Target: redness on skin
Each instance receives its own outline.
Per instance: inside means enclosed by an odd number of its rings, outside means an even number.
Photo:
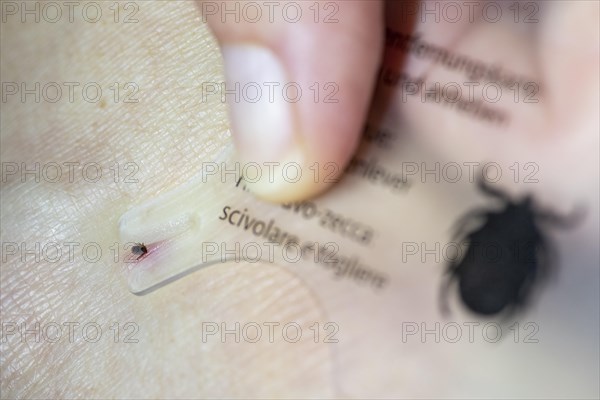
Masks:
[[[129,263],[141,263],[145,261],[151,254],[154,254],[153,258],[157,257],[161,248],[167,246],[168,241],[163,240],[148,244],[144,242],[133,242],[133,243],[130,249],[131,253],[129,256]]]

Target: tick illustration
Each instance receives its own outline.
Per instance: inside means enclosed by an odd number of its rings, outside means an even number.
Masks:
[[[442,312],[448,313],[446,300],[449,288],[457,281],[461,301],[473,312],[483,315],[495,315],[506,309],[510,313],[519,307],[526,305],[535,283],[546,278],[553,268],[557,257],[541,227],[546,224],[563,227],[571,227],[578,221],[582,210],[578,209],[574,214],[567,217],[559,216],[551,212],[543,211],[536,207],[530,195],[517,202],[513,201],[504,193],[488,185],[486,181],[482,180],[477,183],[480,190],[487,195],[500,200],[504,203],[504,208],[498,211],[476,210],[468,213],[459,220],[455,239],[460,242],[468,242],[468,248],[462,259],[449,264],[445,270],[447,277],[441,292]],[[479,221],[479,227],[465,234],[468,228]]]
[[[133,245],[131,250],[134,255],[138,255],[138,256],[136,260],[138,260],[146,254],[148,253],[147,247],[143,244],[145,243],[137,243]]]

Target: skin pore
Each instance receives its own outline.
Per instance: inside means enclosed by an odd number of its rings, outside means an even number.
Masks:
[[[57,342],[12,339],[2,343],[2,395],[21,398],[157,398],[234,396],[253,397],[279,396],[308,397],[367,395],[363,392],[349,393],[333,347],[308,337],[292,344],[275,335],[274,343],[202,341],[203,323],[247,321],[297,321],[307,333],[313,323],[329,321],[320,300],[303,282],[287,270],[266,263],[233,264],[225,268],[208,268],[141,298],[130,294],[122,280],[110,249],[118,238],[118,218],[134,205],[181,185],[197,173],[199,160],[211,160],[215,152],[231,141],[226,105],[215,95],[202,102],[198,87],[203,82],[223,82],[223,66],[217,42],[204,23],[194,2],[179,1],[140,5],[139,23],[123,24],[104,17],[94,25],[83,20],[22,24],[17,18],[2,24],[2,82],[63,82],[98,83],[103,89],[102,101],[85,101],[77,89],[74,99],[55,102],[21,102],[18,95],[2,104],[2,161],[39,165],[74,163],[73,180],[66,175],[56,183],[13,175],[2,180],[2,242],[26,243],[27,248],[58,242],[63,254],[57,262],[38,261],[33,257],[7,256],[1,267],[1,319],[31,328],[35,325],[78,323],[73,340],[64,333]],[[537,148],[549,161],[562,152],[566,136],[586,137],[577,143],[596,143],[587,133],[598,131],[591,110],[597,110],[598,67],[594,31],[588,33],[585,22],[573,27],[566,23],[597,14],[597,5],[589,3],[593,11],[575,7],[570,18],[563,19],[550,8],[546,15],[554,25],[540,24],[535,43],[526,43],[509,33],[501,37],[502,48],[519,45],[521,53],[534,55],[517,63],[544,82],[549,108],[536,117],[519,119],[517,127],[508,133],[531,145],[522,154]],[[440,143],[436,151],[451,156],[461,153],[473,139],[468,120],[444,119],[447,136],[437,134],[438,114],[408,108],[402,116],[418,131],[431,132],[423,137],[424,143]],[[580,37],[581,49],[573,49],[571,61],[579,65],[576,73],[558,50],[563,42],[555,40],[556,30]],[[456,48],[481,43],[481,32],[460,32],[448,38]],[[89,262],[81,255],[85,243],[97,243],[104,253],[97,262]],[[82,338],[81,325],[98,323],[103,336],[95,343]],[[87,162],[101,165],[103,176],[94,183],[81,170]],[[345,309],[352,302],[352,293],[339,293],[329,309]],[[137,103],[124,102],[132,81],[138,86]],[[569,205],[561,188],[549,186],[546,193]],[[576,192],[589,177],[577,176],[565,186]],[[381,391],[402,389],[402,380],[390,379]],[[575,151],[566,160],[576,160],[593,167],[593,156],[580,158]],[[494,138],[477,148],[485,154],[495,149]],[[129,181],[126,163],[136,163],[135,182]],[[73,261],[66,256],[68,242],[76,242]],[[380,340],[394,340],[398,332],[385,332]],[[392,304],[376,318],[384,318],[397,307]],[[124,342],[128,333],[133,332],[137,343]],[[108,88],[116,82],[120,91],[115,102],[115,91]],[[101,3],[107,16],[111,2]],[[368,341],[356,341],[356,347],[368,346]],[[527,46],[538,49],[529,54]]]

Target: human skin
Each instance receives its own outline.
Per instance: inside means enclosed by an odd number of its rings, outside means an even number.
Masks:
[[[123,398],[331,396],[354,395],[341,389],[331,348],[326,344],[305,340],[291,344],[279,339],[273,344],[232,343],[200,344],[203,321],[299,321],[306,329],[315,321],[328,320],[313,292],[286,270],[267,264],[241,264],[203,270],[147,296],[137,298],[126,289],[108,248],[118,240],[118,218],[134,205],[187,181],[198,172],[198,161],[212,159],[215,151],[231,141],[226,107],[216,97],[203,104],[198,97],[198,82],[223,80],[219,48],[192,1],[142,5],[138,24],[115,24],[110,18],[93,25],[79,19],[74,23],[2,23],[2,82],[100,82],[104,89],[114,82],[139,84],[139,103],[113,102],[112,91],[105,102],[89,103],[77,96],[73,102],[42,103],[13,101],[2,102],[2,162],[32,163],[96,162],[104,167],[105,177],[95,183],[85,181],[77,168],[74,182],[22,182],[17,174],[2,182],[2,241],[28,244],[55,242],[99,243],[105,252],[100,262],[88,263],[76,252],[74,262],[45,263],[10,255],[1,267],[1,309],[3,322],[34,323],[96,322],[102,327],[103,337],[98,343],[64,337],[57,343],[16,340],[14,336],[2,345],[2,396],[8,398]],[[575,127],[582,136],[597,129],[590,98],[597,97],[597,54],[587,49],[597,47],[593,17],[597,15],[597,4],[592,11],[576,9],[574,15],[593,18],[590,23],[579,22],[576,28],[558,17],[554,25],[581,38],[582,54],[576,79],[580,84],[556,78],[573,66],[548,47],[554,44],[552,26],[540,26],[542,42],[538,65],[545,66],[546,82],[556,112],[550,112],[557,127]],[[114,182],[109,166],[136,162],[138,183]],[[114,343],[112,326],[116,321],[121,327],[132,321],[138,328],[137,343]],[[446,142],[472,141],[472,137],[460,129],[459,119]],[[564,128],[548,132],[548,140],[560,146]],[[352,302],[352,292],[341,296],[331,307],[345,307]],[[435,120],[429,112],[423,126],[425,131]],[[539,139],[541,128],[524,134]],[[571,186],[581,188],[581,176]],[[493,146],[483,139],[485,148]],[[369,345],[358,341],[356,347]]]
[[[66,334],[58,342],[13,340],[2,344],[2,398],[155,398],[232,396],[331,395],[331,365],[328,347],[309,342],[253,344],[201,345],[202,321],[268,321],[319,321],[322,317],[312,295],[290,275],[272,266],[236,264],[224,271],[212,269],[191,276],[149,297],[136,297],[128,291],[108,247],[118,240],[118,219],[128,208],[189,179],[197,170],[196,161],[212,158],[214,149],[230,141],[225,105],[217,99],[202,105],[195,88],[200,81],[222,81],[222,67],[216,42],[203,25],[194,2],[170,2],[155,6],[142,6],[137,16],[141,23],[114,24],[111,17],[93,25],[79,18],[72,24],[2,24],[2,81],[100,82],[105,87],[113,82],[135,82],[140,86],[139,104],[115,103],[111,94],[95,105],[79,99],[54,103],[8,102],[2,105],[2,162],[95,162],[102,165],[105,178],[93,184],[85,181],[80,169],[71,184],[68,178],[58,183],[22,183],[18,177],[2,183],[2,240],[27,244],[55,242],[99,243],[104,251],[102,260],[90,264],[82,258],[79,246],[73,263],[66,258],[55,264],[10,257],[2,265],[2,322],[79,323],[97,322],[102,328],[103,338],[95,344],[82,340],[81,329],[72,342]],[[127,162],[139,165],[138,184],[114,182],[108,167]],[[140,329],[133,337],[140,343],[124,343],[124,330],[116,344],[110,326],[117,322],[121,328],[129,321]]]

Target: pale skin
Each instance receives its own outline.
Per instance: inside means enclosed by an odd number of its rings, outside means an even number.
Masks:
[[[240,147],[247,143],[231,130],[226,107],[216,96],[205,103],[198,100],[198,82],[223,80],[223,65],[217,41],[201,18],[198,5],[192,2],[172,2],[141,6],[137,24],[115,24],[109,17],[94,25],[79,18],[73,23],[2,23],[2,82],[99,82],[103,88],[134,81],[139,87],[138,103],[115,102],[109,89],[101,102],[91,103],[80,98],[55,103],[12,100],[2,103],[2,162],[33,163],[100,163],[106,176],[95,183],[85,181],[76,167],[73,182],[22,182],[17,174],[2,182],[2,242],[26,242],[28,248],[51,242],[98,242],[105,252],[98,263],[85,262],[78,246],[74,261],[43,262],[11,256],[1,265],[2,320],[31,323],[98,323],[104,336],[95,344],[76,336],[72,343],[65,335],[58,343],[13,341],[2,343],[2,394],[8,398],[128,398],[312,396],[320,397],[366,395],[347,392],[330,345],[306,340],[291,344],[276,338],[275,343],[200,343],[203,321],[297,321],[307,327],[316,321],[328,321],[317,296],[290,272],[269,264],[238,265],[203,270],[147,296],[138,298],[127,291],[111,258],[110,245],[118,240],[117,221],[130,206],[177,186],[196,174],[198,160],[210,160],[216,150],[233,139]],[[523,119],[508,135],[523,137],[552,160],[564,145],[565,136],[572,135],[587,147],[597,146],[598,40],[597,3],[578,3],[556,11],[551,9],[537,28],[537,40],[519,63],[547,87],[544,118]],[[328,59],[331,49],[314,46],[316,39],[331,32],[317,32],[308,27],[294,27],[311,49],[337,68],[311,71],[307,53],[293,52],[283,42],[287,36],[252,28],[214,26],[220,43],[281,40],[267,45],[279,51],[286,47],[285,62],[302,74],[316,74],[315,79],[340,81],[340,106],[347,118],[341,119],[315,108],[301,111],[304,140],[316,160],[332,160],[344,166],[356,148],[382,50],[380,31],[371,27],[381,22],[382,8],[378,1],[347,9],[349,26],[326,26],[337,33],[324,46],[348,46],[348,60]],[[472,142],[468,121],[458,120],[448,124],[448,142]],[[115,344],[113,323],[121,328],[130,321],[136,325],[138,343],[123,343],[124,330]],[[299,188],[293,199],[309,198],[328,189],[324,186]],[[459,30],[456,49],[483,38]],[[138,183],[124,182],[127,162],[136,163]],[[568,158],[593,166],[597,152]],[[353,293],[341,294],[332,307],[348,307]],[[425,131],[437,121],[429,109],[420,127]],[[506,35],[507,47],[523,45],[521,38]],[[366,79],[354,81],[356,64],[365,72]],[[579,175],[569,187],[573,192],[584,186]],[[110,170],[117,162],[121,173],[117,184]],[[482,148],[493,148],[494,140],[480,137]],[[409,113],[413,123],[419,124],[419,108]],[[280,200],[279,194],[266,193],[267,200]],[[547,191],[560,198],[560,190],[550,187]],[[537,145],[540,139],[547,141],[546,149]],[[356,342],[355,347],[370,345],[366,342]],[[398,390],[391,378],[390,390]]]

